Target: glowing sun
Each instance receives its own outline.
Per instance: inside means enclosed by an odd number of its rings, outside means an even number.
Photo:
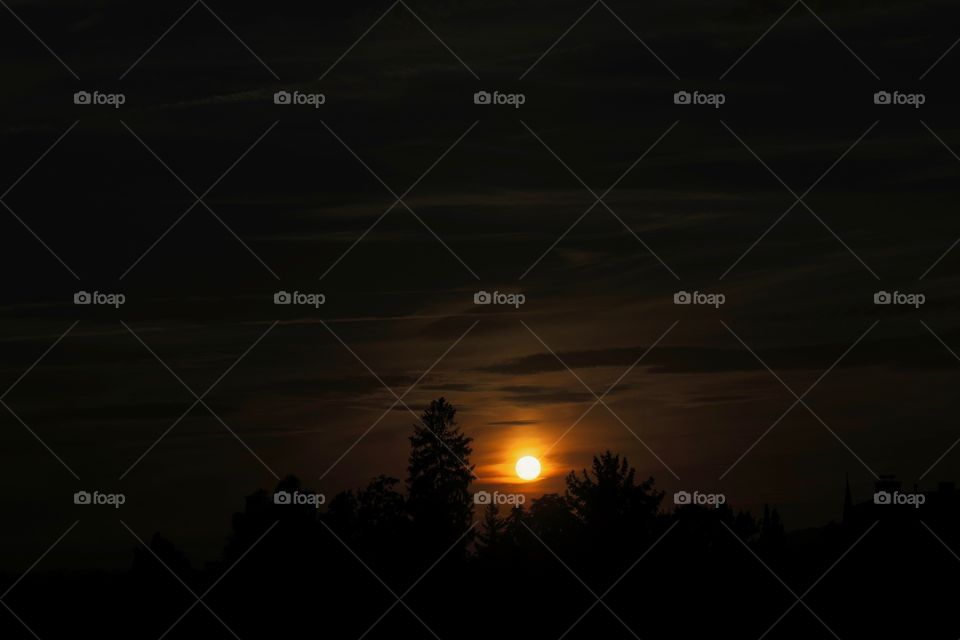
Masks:
[[[515,469],[518,477],[527,481],[536,479],[541,474],[541,463],[536,457],[530,456],[523,456],[516,462]]]

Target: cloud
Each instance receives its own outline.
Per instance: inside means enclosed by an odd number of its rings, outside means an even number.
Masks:
[[[639,367],[652,373],[714,373],[760,371],[766,370],[751,353],[738,345],[727,348],[690,346],[660,346],[649,351]],[[848,368],[878,366],[905,370],[928,369],[942,369],[956,366],[956,362],[936,349],[930,349],[929,337],[918,333],[917,337],[876,340],[867,339],[847,355],[838,366]],[[775,370],[824,370],[853,344],[835,342],[785,347],[755,348],[757,355]],[[648,349],[648,345],[592,350],[561,351],[558,358],[574,369],[612,367],[628,368]],[[519,375],[535,375],[566,370],[553,354],[544,352],[504,360],[494,364],[476,368],[478,372]],[[949,344],[960,342],[960,333],[940,335]],[[516,387],[515,391],[519,392],[525,387]]]

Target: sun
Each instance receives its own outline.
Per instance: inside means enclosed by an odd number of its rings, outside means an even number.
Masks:
[[[528,481],[536,479],[541,474],[541,463],[536,457],[530,456],[523,456],[516,462],[515,469],[518,477]]]

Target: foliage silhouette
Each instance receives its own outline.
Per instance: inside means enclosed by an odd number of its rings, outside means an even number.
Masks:
[[[716,508],[688,504],[667,509],[653,478],[641,481],[627,459],[609,450],[593,457],[589,468],[567,474],[563,493],[544,494],[526,506],[473,505],[472,440],[457,427],[455,408],[442,397],[431,403],[413,429],[406,481],[380,475],[358,490],[343,490],[322,507],[277,501],[278,492],[314,494],[292,475],[280,481],[273,492],[259,490],[246,497],[243,511],[234,515],[221,558],[200,568],[191,567],[185,554],[159,533],[150,538],[149,548],[136,547],[129,572],[77,576],[38,574],[25,578],[9,599],[43,638],[62,637],[102,602],[116,603],[117,612],[101,629],[101,637],[203,637],[278,638],[311,634],[332,638],[425,637],[488,638],[490,627],[475,622],[492,615],[511,637],[561,638],[670,638],[715,635],[761,638],[874,637],[950,636],[957,628],[949,613],[959,591],[955,581],[934,581],[931,571],[955,575],[950,549],[960,549],[957,491],[951,484],[929,493],[930,510],[879,508],[869,502],[855,504],[847,490],[843,522],[786,534],[777,510],[766,505],[759,517],[724,504]],[[63,602],[60,616],[44,615],[45,602]],[[13,618],[8,637],[29,637]],[[876,608],[895,591],[897,607]]]

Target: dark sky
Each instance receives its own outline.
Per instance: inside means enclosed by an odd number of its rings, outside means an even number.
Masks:
[[[790,529],[818,525],[839,516],[845,473],[863,500],[878,473],[927,486],[959,475],[956,421],[960,342],[957,290],[960,250],[947,252],[960,235],[960,135],[956,123],[959,50],[950,52],[960,11],[946,2],[827,3],[679,2],[659,7],[616,2],[410,2],[367,2],[336,8],[306,2],[197,4],[159,3],[25,2],[0,11],[0,179],[3,282],[0,391],[10,410],[0,411],[0,469],[6,515],[0,567],[14,567],[34,540],[53,540],[76,518],[83,522],[48,563],[128,562],[132,542],[113,513],[74,507],[77,489],[125,492],[121,517],[138,531],[163,531],[199,561],[215,554],[244,495],[292,472],[328,495],[382,473],[403,477],[412,416],[379,381],[395,390],[415,413],[442,394],[460,408],[460,424],[473,437],[479,487],[515,487],[510,469],[521,452],[544,456],[545,479],[522,487],[533,495],[561,489],[563,475],[603,449],[620,451],[669,493],[682,488],[724,492],[737,507],[779,506]],[[525,293],[522,308],[474,306],[473,293],[480,289]],[[121,310],[72,305],[76,290],[125,293]],[[322,308],[274,306],[276,290],[324,293]],[[125,94],[121,109],[73,105],[79,90]],[[877,290],[925,294],[922,308],[873,305]],[[672,304],[676,290],[723,293],[722,308]],[[273,105],[278,90],[325,94],[322,108]],[[478,90],[525,94],[523,107],[473,105]],[[925,94],[923,107],[873,105],[880,90]],[[725,94],[722,108],[673,104],[680,90]],[[19,377],[72,326],[27,376]],[[216,382],[203,404],[184,414]]]

